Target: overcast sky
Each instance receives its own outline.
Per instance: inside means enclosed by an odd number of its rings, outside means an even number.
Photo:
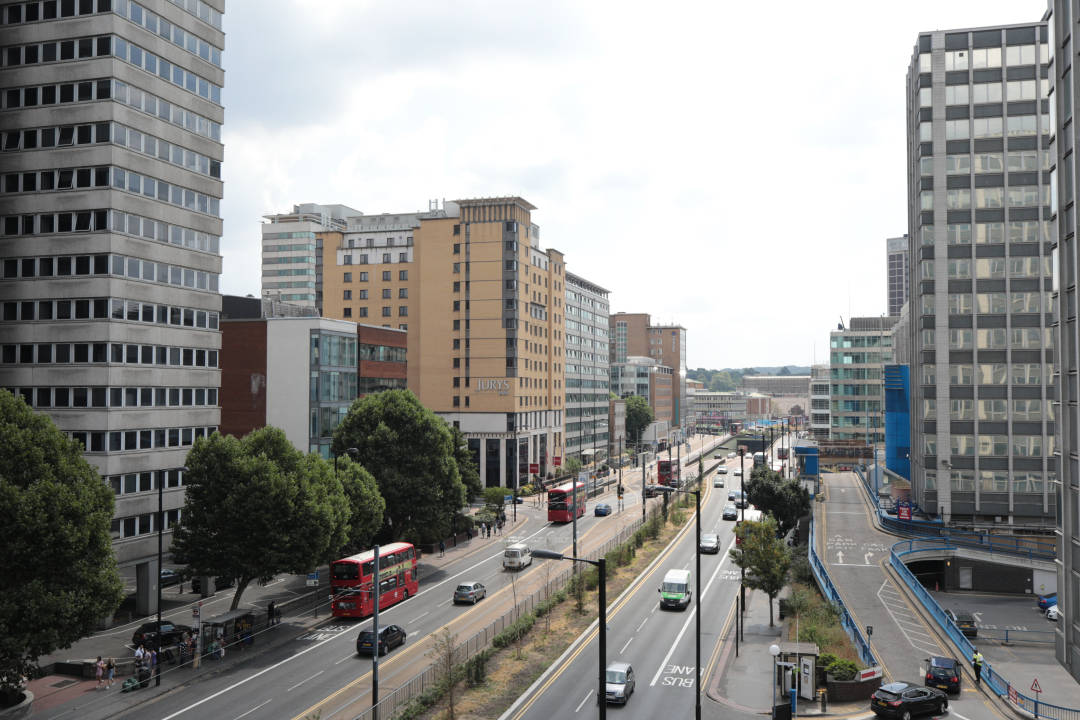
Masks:
[[[713,368],[828,362],[828,334],[842,317],[885,313],[885,239],[906,233],[905,75],[919,31],[1038,21],[1046,10],[1046,0],[913,0],[906,2],[668,3],[571,1],[229,0],[226,7],[223,292],[260,294],[260,218],[304,202],[339,203],[370,213],[423,211],[431,200],[518,194],[535,205],[542,246],[564,252],[569,270],[611,290],[611,311],[649,312],[656,323],[678,323],[688,329],[688,366]]]

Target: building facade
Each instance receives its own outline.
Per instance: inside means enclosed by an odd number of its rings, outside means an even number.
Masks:
[[[910,284],[908,247],[909,243],[909,236],[905,235],[901,237],[887,238],[887,314],[891,316],[898,316],[904,304],[908,301]]]
[[[568,272],[566,276],[565,316],[566,320],[565,339],[566,356],[565,371],[565,426],[566,456],[577,458],[585,463],[594,460],[600,460],[607,456],[611,439],[608,415],[610,394],[609,357],[609,291],[581,277]]]
[[[831,416],[830,412],[831,402],[831,367],[827,365],[813,365],[811,369],[809,433],[811,439],[818,441],[829,439],[831,430]]]
[[[991,528],[1048,529],[1053,523],[1055,499],[1050,486],[1057,476],[1053,374],[1052,260],[1050,250],[1051,170],[1047,26],[1041,23],[920,33],[907,74],[909,239],[911,263],[911,439],[913,496],[922,508],[946,521]]]
[[[810,375],[748,375],[742,377],[741,385],[744,392],[756,392],[776,396],[790,396],[805,398],[809,396]]]
[[[117,494],[112,533],[121,572],[138,567],[138,612],[152,612],[156,579],[158,487],[163,489],[167,543],[184,501],[183,466],[193,440],[215,431],[219,424],[219,291],[222,181],[223,0],[114,2],[13,3],[5,5],[0,44],[4,48],[2,117],[5,191],[0,201],[4,266],[0,287],[0,385],[15,390],[85,448],[85,456]]]
[[[671,423],[674,428],[680,428],[684,426],[689,412],[687,382],[686,329],[678,325],[650,325],[648,329],[650,354],[660,365],[671,369]]]
[[[898,319],[894,317],[849,318],[850,327],[830,332],[830,439],[854,441],[884,448],[884,366],[892,362],[891,351],[892,340],[891,329]]]
[[[341,233],[347,226],[347,219],[362,215],[360,211],[341,205],[308,204],[295,205],[292,213],[263,216],[266,221],[261,227],[262,257],[262,298],[315,308],[318,314],[322,312],[324,252],[326,248],[334,248],[340,241]]]

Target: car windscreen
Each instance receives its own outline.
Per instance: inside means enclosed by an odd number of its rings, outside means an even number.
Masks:
[[[675,593],[680,594],[686,592],[686,587],[685,583],[677,582],[664,582],[662,585],[662,592],[667,593]]]
[[[606,670],[606,682],[614,684],[624,684],[626,680],[626,675],[622,671],[610,670]]]
[[[955,661],[949,658],[935,657],[930,660],[931,667],[936,668],[940,668],[951,669],[955,667]]]

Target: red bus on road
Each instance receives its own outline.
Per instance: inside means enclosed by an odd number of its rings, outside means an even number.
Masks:
[[[663,485],[678,485],[679,473],[677,463],[671,460],[657,460],[657,476],[658,484]],[[674,481],[672,477],[673,467],[674,469]]]
[[[586,498],[586,485],[576,480],[548,490],[548,522],[569,522],[573,520],[575,508],[574,489],[576,485],[576,515],[580,517],[585,514]]]
[[[776,450],[776,455],[778,459],[783,460],[788,459],[789,452],[787,447],[778,447]]]
[[[368,551],[333,562],[330,566],[330,583],[333,596],[332,616],[361,618],[374,614],[374,604],[372,596],[374,568],[374,550]],[[416,573],[417,555],[412,544],[405,542],[399,542],[380,546],[379,563],[379,609],[384,609],[418,593],[418,582]]]

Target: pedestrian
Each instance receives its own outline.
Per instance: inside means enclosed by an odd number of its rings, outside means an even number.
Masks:
[[[981,686],[981,675],[983,663],[983,655],[975,648],[972,659],[975,678],[976,686]]]
[[[152,649],[149,654],[149,664],[151,671],[152,675],[159,675],[158,651],[156,649]]]
[[[107,679],[107,687],[111,688],[114,682],[116,666],[114,658],[110,657],[106,663]]]
[[[446,550],[445,541],[440,539],[439,546],[440,557],[444,557],[445,555],[445,548]]]
[[[486,522],[481,524],[481,534],[484,538],[488,537],[488,526]]]
[[[144,645],[141,642],[134,654],[136,665],[140,665],[142,663],[145,653]]]
[[[268,627],[274,624],[275,608],[275,604],[272,599],[268,604],[267,609],[267,627]]]
[[[96,689],[102,689],[103,685],[104,677],[105,664],[101,656],[98,656],[95,664],[95,671],[97,683]]]

